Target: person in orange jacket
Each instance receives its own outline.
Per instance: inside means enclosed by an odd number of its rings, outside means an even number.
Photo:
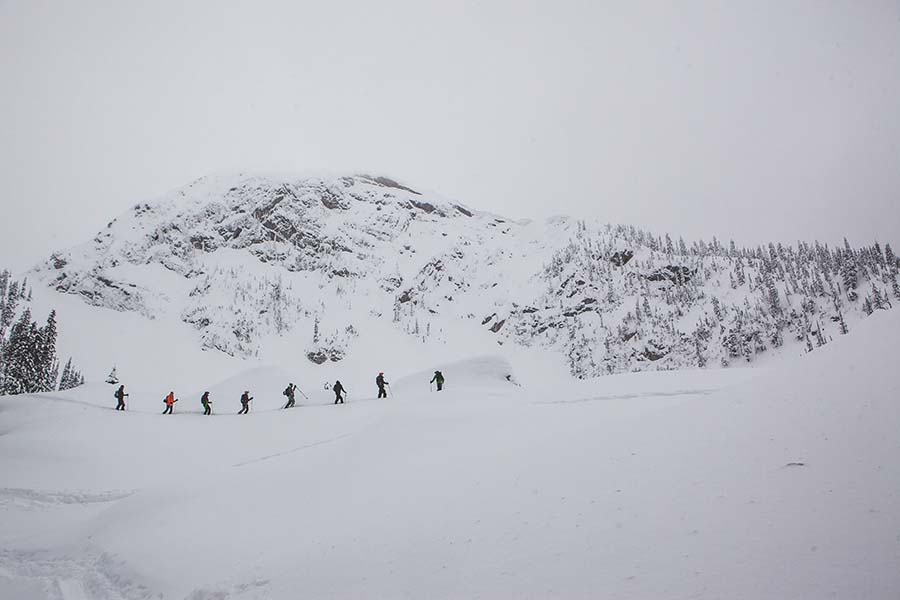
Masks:
[[[170,393],[165,397],[164,402],[166,404],[166,408],[162,414],[173,414],[173,409],[174,405],[177,400],[174,396],[174,392],[170,390]]]

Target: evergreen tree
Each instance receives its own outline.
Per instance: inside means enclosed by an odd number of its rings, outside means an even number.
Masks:
[[[856,301],[858,297],[856,290],[858,281],[858,267],[856,258],[853,251],[850,247],[848,242],[845,237],[844,242],[845,248],[842,254],[841,265],[841,275],[843,283],[848,299],[852,302]]]
[[[56,390],[57,383],[58,362],[56,356],[57,326],[55,310],[52,310],[44,327],[39,330],[37,337],[37,346],[35,354],[38,380],[37,384],[38,388],[36,391],[45,392]]]
[[[775,283],[770,265],[764,263],[762,270],[763,283],[766,291],[766,299],[771,313],[776,316],[781,315],[782,311],[778,291],[775,285]]]
[[[849,330],[844,319],[842,312],[839,312],[838,317],[839,315],[839,322],[840,332],[843,336],[844,335],[848,334]]]
[[[62,375],[60,379],[59,386],[60,391],[71,389],[84,383],[84,378],[82,374],[73,367],[71,356],[64,366]]]
[[[878,310],[882,310],[886,309],[885,301],[878,287],[876,285],[873,290],[872,303],[873,309]]]
[[[31,318],[30,309],[26,309],[13,326],[11,330],[5,353],[5,369],[3,394],[18,394],[30,392],[35,380],[36,367],[34,363],[36,342],[35,337],[35,328]]]
[[[897,258],[894,253],[890,244],[888,243],[885,247],[885,265],[888,270],[893,273],[896,273],[898,269],[898,262]]]
[[[65,364],[59,381],[58,390],[62,391],[71,388],[70,384],[72,373],[72,361],[71,356]]]
[[[0,314],[0,338],[5,337],[7,329],[14,319],[17,307],[20,299],[18,283],[14,281],[9,285],[5,299]]]

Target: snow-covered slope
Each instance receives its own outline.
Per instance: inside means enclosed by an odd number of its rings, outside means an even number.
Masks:
[[[29,274],[55,292],[43,301],[48,307],[63,304],[59,292],[99,309],[79,312],[76,324],[61,318],[61,343],[74,345],[90,377],[103,377],[113,363],[123,365],[126,379],[162,363],[155,375],[167,381],[180,375],[165,359],[135,360],[148,352],[191,353],[199,349],[333,378],[332,371],[373,373],[498,352],[508,357],[529,348],[581,378],[621,372],[764,363],[769,356],[800,354],[834,340],[868,314],[900,297],[897,260],[889,247],[830,249],[817,243],[750,249],[657,237],[637,229],[558,218],[540,222],[519,222],[474,210],[435,195],[419,193],[388,178],[359,175],[329,178],[240,175],[204,178],[155,201],[138,204],[86,244],[54,254]],[[112,311],[140,316],[126,339],[112,347],[106,335],[90,335],[113,319]],[[225,357],[198,361],[229,364]],[[79,329],[76,344],[66,327]]]
[[[132,388],[133,411],[119,414],[107,406],[109,387],[89,385],[62,393],[0,398],[0,598],[202,599],[399,597],[458,598],[896,598],[900,590],[900,402],[894,343],[900,333],[900,311],[880,312],[820,351],[761,370],[706,370],[620,375],[583,383],[561,376],[547,389],[509,384],[510,363],[497,357],[446,365],[447,389],[437,394],[422,386],[433,365],[395,373],[393,397],[382,401],[361,390],[345,406],[334,406],[323,389],[291,411],[274,411],[282,396],[275,387],[256,393],[256,412],[238,418],[232,390],[260,390],[288,373],[256,368],[234,373],[221,385],[212,385],[216,417],[181,413],[198,409],[195,397],[163,417],[155,386]],[[456,387],[455,380],[477,381],[479,385]]]

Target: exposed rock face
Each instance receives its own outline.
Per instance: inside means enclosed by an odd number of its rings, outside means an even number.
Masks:
[[[648,281],[657,282],[668,281],[675,284],[683,284],[689,282],[693,275],[693,271],[690,267],[682,266],[674,266],[668,265],[646,276]]]
[[[609,259],[612,264],[616,266],[621,267],[625,266],[634,256],[633,252],[629,250],[615,252]]]

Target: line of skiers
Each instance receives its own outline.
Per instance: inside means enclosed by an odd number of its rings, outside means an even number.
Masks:
[[[294,408],[296,400],[295,395],[298,390],[297,386],[291,382],[282,393],[288,399],[283,409]],[[331,388],[335,395],[334,405],[345,403],[346,390],[338,379]],[[118,402],[115,410],[123,412],[126,408],[124,399],[130,395],[125,392],[125,386],[122,385],[113,393]],[[388,397],[387,388],[391,385],[384,379],[384,373],[380,372],[376,378],[379,399]],[[246,389],[240,397],[241,409],[237,414],[241,415],[249,413],[250,402],[254,399]],[[165,397],[163,401],[166,407],[162,414],[173,414],[174,404],[180,400],[175,397],[174,391],[170,391]],[[211,406],[212,402],[209,397],[209,391],[205,391],[201,398],[201,404],[203,408],[203,414],[207,416],[211,415]],[[441,391],[444,383],[444,377],[440,371],[435,371],[430,384],[436,384],[437,391]],[[301,395],[308,400],[309,398],[301,391]]]

